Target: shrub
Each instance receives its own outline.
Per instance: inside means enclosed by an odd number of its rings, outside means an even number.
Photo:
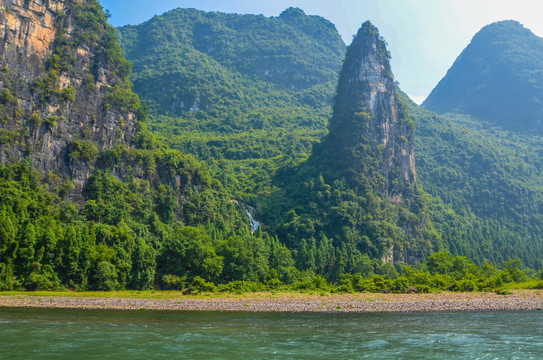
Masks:
[[[82,161],[88,163],[92,162],[96,158],[98,154],[98,150],[96,146],[92,141],[86,140],[75,140],[70,142],[68,146],[68,152],[70,160],[75,162]]]
[[[233,281],[219,287],[221,292],[229,292],[233,293],[240,294],[247,292],[253,292],[264,291],[265,287],[262,283],[249,281]]]
[[[42,268],[40,272],[32,272],[29,277],[25,283],[26,290],[57,290],[60,288],[59,281],[50,265],[45,264]]]
[[[14,97],[11,94],[10,90],[6,88],[7,89],[4,89],[0,95],[0,102],[3,104],[8,104],[12,102]]]
[[[421,293],[428,293],[432,292],[432,288],[430,286],[426,285],[417,285],[418,292]]]
[[[449,285],[453,283],[453,280],[451,276],[447,275],[437,274],[432,276],[431,281],[431,287],[437,289],[442,290],[446,290]]]
[[[115,86],[111,90],[110,88],[104,97],[104,106],[107,111],[112,107],[116,108],[122,112],[132,111],[136,112],[140,105],[138,96],[129,89],[122,87]]]
[[[64,88],[61,92],[61,100],[64,102],[73,102],[75,99],[75,94],[76,92],[73,86],[70,84],[68,87]]]
[[[190,294],[209,293],[213,293],[217,291],[217,287],[212,282],[208,282],[204,279],[198,276],[196,276],[189,287],[187,292]]]
[[[368,279],[362,283],[361,290],[363,292],[376,293],[378,293],[382,290],[378,286],[377,287],[373,281]]]
[[[510,295],[514,293],[510,291],[505,289],[496,289],[495,293],[499,295]]]
[[[268,288],[274,290],[276,290],[284,286],[283,282],[280,280],[276,278],[273,278],[266,282],[267,289]]]
[[[162,288],[165,290],[181,290],[187,285],[186,281],[186,277],[180,278],[182,277],[176,276],[178,275],[167,274],[162,277],[162,284],[163,284]]]
[[[51,129],[55,127],[57,123],[58,117],[54,116],[49,116],[45,121],[46,125]]]
[[[29,119],[30,124],[37,128],[41,125],[41,119],[37,112],[35,111],[34,110],[30,118]]]
[[[322,290],[329,291],[329,286],[328,284],[322,275],[313,275],[305,277],[301,280],[297,281],[292,284],[292,289],[297,290]]]
[[[353,288],[353,286],[351,280],[347,278],[343,278],[340,283],[337,289],[336,290],[337,292],[346,293],[354,293],[355,291]]]
[[[398,293],[404,293],[408,290],[409,286],[409,282],[407,278],[404,276],[399,276],[399,277],[395,279],[392,283],[390,290],[393,292]]]
[[[456,282],[453,286],[453,291],[466,292],[472,292],[477,290],[477,287],[475,283],[471,280],[464,279]]]
[[[372,279],[375,286],[378,290],[378,292],[381,292],[385,290],[389,287],[383,276],[379,275],[375,275]]]

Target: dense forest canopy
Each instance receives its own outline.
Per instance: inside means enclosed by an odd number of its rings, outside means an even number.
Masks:
[[[534,267],[540,267],[543,254],[541,231],[543,223],[541,215],[543,194],[542,173],[540,150],[543,140],[540,136],[514,132],[489,123],[462,115],[439,116],[416,105],[405,97],[411,116],[417,127],[417,135],[415,139],[415,149],[417,156],[417,172],[419,183],[427,194],[431,220],[442,239],[444,248],[457,255],[462,254],[480,263],[485,260],[497,263],[514,258],[519,258]]]
[[[540,199],[538,137],[531,137],[528,141],[523,135],[496,128],[491,128],[465,116],[439,117],[419,108],[403,95],[408,112],[416,126],[415,146],[416,170],[419,183],[426,192],[426,201],[430,206],[428,213],[439,237],[438,248],[450,251],[457,255],[467,255],[478,263],[486,261],[499,263],[508,258],[521,258],[532,266],[539,267],[542,249],[539,234]],[[301,103],[287,99],[276,108],[271,100],[254,110],[260,114],[267,113],[272,114],[262,129],[247,122],[234,129],[225,130],[224,125],[237,118],[227,115],[232,107],[224,106],[221,115],[213,115],[210,111],[185,112],[179,117],[167,115],[169,108],[164,107],[151,114],[150,127],[158,138],[205,161],[212,173],[239,199],[257,206],[281,185],[281,181],[309,156],[314,146],[327,132],[328,116],[332,116],[331,100],[335,84],[331,84],[316,109],[324,109],[319,123],[312,107],[302,114],[293,113]],[[145,44],[143,40],[136,41],[135,35],[125,37],[125,34],[143,33],[166,18],[158,17],[142,25],[121,28],[118,32],[126,54],[132,61],[139,62],[139,56],[131,56],[129,44]],[[179,9],[167,14],[169,19],[177,17],[193,18],[197,15],[225,24],[235,21],[236,15],[212,14]],[[231,59],[227,61],[223,53],[220,65],[210,60],[198,66],[211,66],[231,70],[242,53],[230,52]],[[253,26],[257,22],[281,22],[281,18],[242,17]],[[283,41],[258,38],[254,35],[246,35],[244,39],[253,37],[253,49],[261,49],[267,41]],[[193,44],[193,40],[183,43],[183,51],[199,52]],[[238,84],[237,88],[248,96],[253,96],[255,92],[248,91]],[[313,50],[295,54],[302,60],[306,54],[313,54]],[[194,32],[193,21],[181,26]],[[293,236],[291,232],[285,230],[282,242]],[[275,208],[278,215],[285,204],[283,200]],[[246,116],[247,112],[238,111],[237,119]],[[334,188],[333,182],[323,178],[325,184]],[[284,114],[285,121],[278,123],[279,114]],[[163,42],[160,46],[171,47],[171,42]],[[144,56],[156,59],[151,51]],[[299,192],[311,197],[308,189]],[[254,84],[263,79],[255,75]],[[188,70],[188,65],[175,63]],[[214,123],[205,129],[208,120]],[[289,198],[298,196],[289,191]],[[199,119],[192,119],[197,114],[201,114]],[[134,80],[138,76],[136,66]],[[205,53],[199,56],[214,56]],[[323,210],[327,206],[316,206]]]

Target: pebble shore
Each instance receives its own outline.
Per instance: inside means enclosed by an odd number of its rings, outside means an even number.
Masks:
[[[358,313],[369,312],[413,312],[436,311],[493,311],[516,310],[543,310],[543,296],[540,291],[530,291],[524,290],[508,295],[499,295],[492,293],[456,293],[424,294],[373,294],[319,295],[297,294],[272,295],[267,293],[220,297],[214,296],[204,297],[174,296],[165,299],[129,298],[51,296],[21,295],[0,295],[0,307],[68,309],[133,310],[201,311],[285,312],[324,312],[335,313],[354,312]]]

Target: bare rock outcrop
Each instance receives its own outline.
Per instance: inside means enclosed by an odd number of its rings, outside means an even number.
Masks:
[[[107,24],[101,8],[95,0],[0,0],[0,162],[4,164],[26,158],[36,170],[63,178],[71,179],[75,187],[72,197],[77,200],[92,169],[98,153],[117,144],[129,145],[135,132],[137,97],[131,92],[127,77],[129,68],[114,40],[114,31]]]
[[[389,63],[389,55],[384,41],[371,23],[365,22],[348,49],[340,77],[334,109],[334,115],[330,122],[330,132],[328,142],[335,145],[329,147],[336,150],[336,157],[346,156],[345,151],[352,153],[355,148],[370,157],[356,157],[352,159],[351,166],[361,178],[370,179],[376,190],[385,195],[394,203],[399,203],[408,196],[415,181],[414,127],[406,112],[405,107],[399,99]]]

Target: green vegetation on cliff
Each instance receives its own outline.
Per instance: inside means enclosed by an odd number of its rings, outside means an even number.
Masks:
[[[57,32],[49,55],[30,86],[23,81],[15,81],[16,74],[26,71],[25,64],[15,65],[9,58],[1,74],[3,117],[1,127],[3,156],[18,151],[23,140],[27,143],[25,151],[16,152],[19,157],[2,158],[4,165],[0,167],[0,274],[0,289],[20,288],[33,289],[67,286],[78,289],[109,290],[119,288],[143,289],[158,285],[162,278],[160,271],[161,258],[156,259],[163,243],[174,236],[180,226],[207,229],[198,231],[217,241],[249,235],[248,219],[223,188],[194,158],[160,145],[146,129],[145,108],[140,106],[138,97],[131,90],[129,63],[125,60],[116,41],[114,29],[109,26],[100,5],[93,0],[83,2],[67,1],[63,12],[53,19]],[[55,113],[42,120],[40,113]],[[218,268],[222,270],[222,257],[218,257]],[[202,235],[190,240],[201,243]],[[31,167],[39,164],[42,174]],[[52,162],[62,165],[56,169],[50,166]],[[76,84],[62,87],[62,83]],[[219,279],[220,271],[213,276]]]

